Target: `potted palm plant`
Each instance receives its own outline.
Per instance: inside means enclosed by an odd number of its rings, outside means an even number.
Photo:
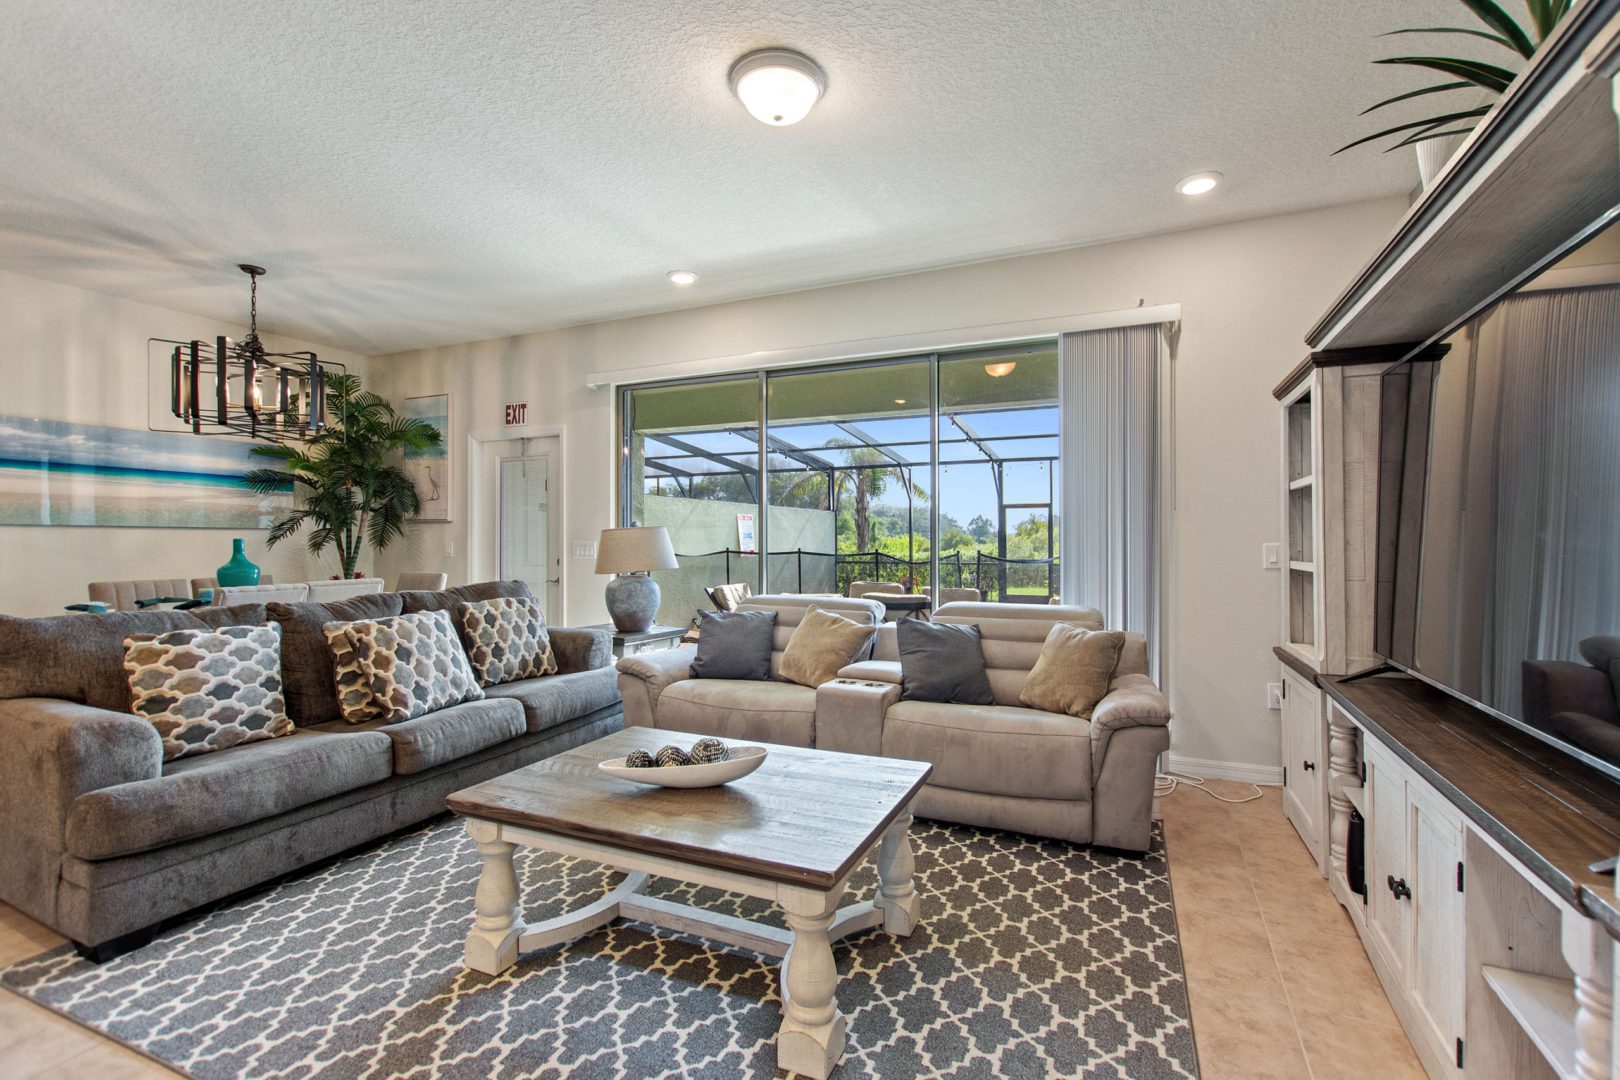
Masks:
[[[1336,153],[1387,138],[1394,140],[1385,152],[1412,145],[1417,149],[1422,182],[1426,188],[1464,137],[1494,105],[1518,74],[1515,70],[1491,62],[1447,56],[1417,55],[1379,59],[1376,64],[1408,66],[1451,76],[1451,80],[1394,95],[1362,111],[1361,116],[1398,103],[1444,93],[1456,102],[1460,96],[1470,104],[1390,127],[1342,146]],[[1510,63],[1528,61],[1568,12],[1571,0],[1524,0],[1531,20],[1527,29],[1493,0],[1460,0],[1478,20],[1479,26],[1413,28],[1393,31],[1381,36],[1412,35],[1458,35],[1486,42],[1515,54]]]
[[[266,541],[271,548],[309,526],[305,544],[317,556],[335,547],[344,579],[357,576],[357,563],[367,544],[379,551],[403,535],[405,522],[420,510],[419,496],[409,475],[397,463],[404,450],[428,449],[440,443],[440,431],[424,420],[399,416],[387,400],[362,388],[357,375],[330,375],[326,383],[328,427],[301,444],[254,446],[251,454],[274,461],[273,465],[247,471],[242,482],[260,494],[293,492],[295,510],[272,525]]]

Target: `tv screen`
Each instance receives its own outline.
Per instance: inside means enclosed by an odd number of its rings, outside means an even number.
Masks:
[[[1620,228],[1603,228],[1450,335],[1444,345],[1390,369],[1383,378],[1379,537],[1379,651],[1392,662],[1620,776],[1620,375]]]

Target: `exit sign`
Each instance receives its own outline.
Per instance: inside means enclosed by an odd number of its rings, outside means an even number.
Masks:
[[[517,402],[505,404],[505,426],[521,426],[527,424],[527,402]]]

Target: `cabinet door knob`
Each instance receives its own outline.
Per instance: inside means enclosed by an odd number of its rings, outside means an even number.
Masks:
[[[1390,875],[1386,878],[1388,887],[1395,899],[1409,899],[1412,895],[1409,887],[1404,879],[1398,879]]]
[[[1303,761],[1302,765],[1305,771],[1315,771],[1316,767],[1316,763],[1309,761]]]

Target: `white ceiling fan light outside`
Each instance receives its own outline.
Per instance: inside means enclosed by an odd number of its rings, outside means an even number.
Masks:
[[[802,120],[811,110],[825,91],[827,83],[825,72],[810,58],[799,53],[782,49],[764,49],[745,55],[733,65],[729,77],[731,89],[752,116],[769,126],[787,126]]]

